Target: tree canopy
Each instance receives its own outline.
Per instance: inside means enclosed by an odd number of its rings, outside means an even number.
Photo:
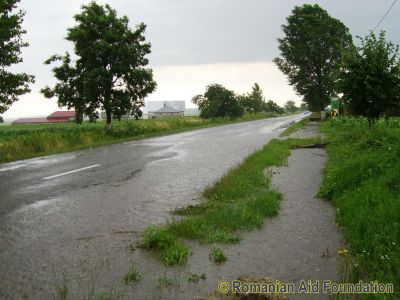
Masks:
[[[14,13],[19,0],[2,0],[0,3],[0,114],[5,113],[14,102],[18,101],[18,97],[26,93],[30,92],[29,84],[34,82],[34,76],[23,73],[13,73],[7,69],[13,65],[22,62],[22,58],[20,56],[22,48],[28,46],[28,43],[22,41],[21,35],[25,34],[27,32],[22,29],[21,25],[23,21],[24,12],[20,10]]]
[[[41,92],[48,98],[58,96],[58,105],[73,108],[77,111],[77,121],[81,121],[84,113],[93,119],[97,117],[97,109],[106,110],[108,128],[111,128],[112,116],[119,118],[124,114],[129,113],[137,117],[141,115],[140,107],[144,106],[144,99],[147,95],[155,90],[156,86],[151,69],[147,68],[148,62],[146,55],[151,52],[151,45],[145,41],[144,34],[146,27],[143,23],[138,24],[135,29],[129,28],[129,21],[127,17],[118,17],[116,11],[108,5],[103,6],[91,1],[90,5],[82,5],[82,12],[75,16],[76,25],[68,29],[67,40],[74,44],[75,61],[68,52],[64,56],[54,55],[44,63],[49,64],[60,60],[61,65],[54,68],[53,73],[58,81],[54,88],[46,87]]]
[[[279,106],[279,105],[272,100],[268,100],[265,104],[264,107],[264,111],[272,113],[281,114],[285,113],[284,112],[284,108]]]
[[[389,115],[400,107],[400,59],[398,53],[399,47],[385,40],[385,32],[381,32],[378,37],[372,32],[362,40],[360,46],[349,49],[344,56],[340,76],[339,86],[340,90],[343,94],[343,99],[353,115],[361,115],[366,117],[370,120],[383,116],[384,114]]]
[[[348,49],[352,44],[352,38],[347,27],[340,21],[330,16],[326,11],[316,4],[312,5],[306,4],[302,6],[296,6],[289,17],[287,17],[287,24],[281,26],[285,36],[282,38],[278,39],[281,57],[273,59],[282,72],[287,75],[289,83],[293,85],[298,94],[303,96],[303,99],[308,105],[311,110],[322,110],[329,102],[329,96],[336,94],[336,88],[337,74],[341,59],[342,49]]]
[[[265,99],[263,95],[263,91],[257,83],[254,83],[252,90],[249,94],[245,95],[239,96],[239,100],[240,104],[245,112],[255,113],[263,111],[265,107]]]
[[[239,103],[238,99],[233,91],[227,89],[219,84],[212,84],[206,87],[206,91],[204,95],[198,95],[192,98],[192,102],[198,106],[200,111],[200,117],[205,118],[226,117],[235,118],[240,116],[243,114],[243,110]]]

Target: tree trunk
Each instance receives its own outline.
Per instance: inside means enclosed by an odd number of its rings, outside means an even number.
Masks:
[[[106,110],[107,124],[107,129],[110,130],[112,129],[112,123],[111,125],[112,121],[111,112],[110,110]]]

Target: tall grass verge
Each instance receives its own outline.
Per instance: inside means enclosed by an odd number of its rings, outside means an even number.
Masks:
[[[196,240],[202,243],[236,243],[240,241],[240,232],[245,230],[249,231],[261,227],[266,217],[272,217],[278,214],[281,195],[271,187],[270,176],[264,170],[268,167],[285,165],[291,149],[300,145],[321,142],[316,139],[293,139],[279,140],[275,139],[261,149],[250,156],[238,166],[232,169],[216,183],[203,192],[204,199],[200,204],[176,210],[176,216],[167,224],[163,226],[151,226],[147,228],[142,236],[140,244],[142,248],[150,249],[159,253],[163,262],[167,265],[164,260],[167,250],[178,245],[184,245],[180,240]],[[180,265],[184,260],[179,260]],[[172,265],[176,263],[168,263]]]
[[[369,282],[377,280],[384,283],[393,283],[395,290],[395,295],[365,295],[363,299],[400,299],[400,154],[400,119],[380,120],[369,129],[367,119],[342,118],[324,122],[321,127],[321,131],[326,134],[329,144],[327,148],[329,156],[320,195],[331,200],[337,208],[337,222],[342,229],[346,237],[350,252],[349,279],[355,282],[361,280]]]
[[[59,124],[25,125],[9,126],[4,126],[0,127],[0,163],[40,156],[77,150],[85,148],[98,146],[166,134],[176,133],[193,129],[239,122],[255,120],[272,117],[272,115],[264,114],[246,114],[240,118],[233,120],[227,118],[205,119],[194,117],[154,120],[132,120],[114,121],[112,130],[108,132],[105,128],[105,123],[101,121],[96,123],[86,123],[79,125],[73,123]]]

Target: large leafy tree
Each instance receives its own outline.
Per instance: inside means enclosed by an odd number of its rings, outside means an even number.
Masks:
[[[347,27],[340,21],[332,17],[323,9],[317,5],[310,5],[306,4],[302,6],[296,6],[287,20],[287,24],[281,26],[285,36],[278,40],[281,57],[273,59],[282,72],[287,75],[289,83],[293,85],[298,94],[303,96],[303,100],[307,103],[311,110],[315,111],[324,109],[329,102],[329,96],[336,94],[335,91],[337,79],[337,74],[341,59],[342,49],[348,49],[352,44],[352,38]]]
[[[366,116],[370,121],[384,115],[389,115],[400,108],[400,69],[399,46],[396,46],[390,42],[386,41],[384,32],[381,32],[378,37],[372,32],[362,40],[360,46],[351,48],[344,54],[339,84],[340,90],[343,94],[343,99],[352,114]]]
[[[1,0],[0,3],[0,114],[4,113],[15,101],[18,101],[18,97],[26,93],[30,92],[29,84],[34,82],[34,77],[23,73],[12,73],[9,69],[10,66],[22,62],[22,58],[20,56],[22,48],[28,46],[28,43],[22,41],[21,35],[27,32],[22,29],[21,25],[23,21],[24,12],[20,10],[14,13],[14,11],[19,0]]]
[[[290,100],[288,100],[285,104],[284,106],[285,110],[289,113],[293,113],[299,110],[299,109],[296,105],[294,101]]]
[[[240,96],[239,99],[240,104],[245,112],[255,113],[260,112],[265,108],[265,99],[263,95],[263,91],[257,83],[254,83],[252,90],[249,94]]]
[[[227,89],[221,85],[217,84],[212,84],[206,87],[206,91],[204,95],[198,95],[193,98],[192,102],[198,106],[200,111],[200,117],[205,118],[226,117],[235,118],[241,116],[243,113],[242,107],[240,105],[237,97],[233,91]]]
[[[111,129],[112,116],[119,118],[124,114],[130,113],[136,117],[141,115],[140,107],[144,106],[144,99],[147,95],[155,90],[156,86],[151,69],[147,68],[148,62],[146,55],[151,52],[151,45],[145,41],[144,34],[146,27],[142,22],[133,30],[129,28],[129,21],[127,17],[118,17],[116,11],[108,5],[102,6],[92,2],[90,4],[82,6],[82,13],[75,15],[76,25],[68,30],[67,40],[73,42],[75,47],[75,61],[68,52],[65,56],[54,55],[44,63],[49,64],[56,61],[60,61],[61,65],[53,69],[54,75],[58,81],[54,88],[45,87],[42,91],[47,98],[58,96],[58,105],[73,108],[77,111],[77,121],[81,121],[84,113],[92,119],[96,118],[98,109],[106,110],[107,126]]]

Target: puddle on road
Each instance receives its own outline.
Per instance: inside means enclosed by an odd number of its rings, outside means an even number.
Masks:
[[[289,168],[278,168],[274,170],[273,183],[283,192],[285,199],[278,217],[266,220],[265,225],[261,230],[242,233],[243,240],[237,245],[218,245],[225,253],[228,259],[224,265],[216,265],[209,260],[209,254],[213,245],[201,245],[196,242],[187,242],[192,253],[186,266],[173,268],[164,268],[154,253],[137,248],[138,233],[129,226],[117,227],[110,231],[98,231],[102,234],[85,235],[75,238],[62,237],[48,248],[43,236],[39,237],[38,244],[28,243],[35,252],[21,251],[18,264],[12,273],[20,275],[11,281],[1,277],[4,291],[16,291],[13,296],[29,295],[29,299],[40,299],[54,297],[67,290],[70,299],[82,299],[104,293],[119,293],[123,299],[188,299],[201,299],[216,290],[218,281],[222,278],[232,281],[244,274],[260,274],[273,277],[285,282],[297,282],[310,279],[337,279],[336,271],[337,263],[336,249],[340,246],[340,235],[334,223],[334,212],[328,203],[313,198],[318,189],[320,174],[325,157],[319,148],[309,150],[294,150],[289,160]],[[125,285],[122,278],[132,265],[138,268],[141,278],[139,282]],[[188,282],[191,273],[206,274],[207,278],[196,283]],[[151,210],[153,216],[159,214],[159,224],[168,213]],[[314,169],[306,172],[311,175],[307,180],[299,176],[304,173],[304,168],[310,166]],[[2,259],[10,259],[16,255],[2,253]],[[304,298],[291,295],[290,299],[310,299],[309,295]],[[327,248],[332,255],[328,257],[322,255]],[[47,262],[42,256],[52,258]],[[36,256],[37,251],[41,251],[41,256]],[[317,297],[311,299],[324,299],[324,297]],[[33,240],[36,234],[31,231]],[[3,260],[1,265],[8,266]],[[152,218],[151,223],[158,223]]]

